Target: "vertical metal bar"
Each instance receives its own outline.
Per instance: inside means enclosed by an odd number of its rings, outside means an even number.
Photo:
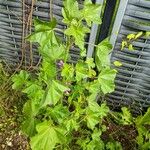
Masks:
[[[114,48],[115,43],[117,39],[117,38],[120,28],[123,18],[123,17],[125,13],[126,8],[128,3],[128,0],[120,0],[120,2],[118,10],[115,21],[113,27],[110,39],[110,42],[113,46]]]
[[[95,42],[98,29],[98,25],[97,24],[93,24],[91,28],[90,36],[89,39],[89,43],[91,44],[88,45],[87,54],[87,58],[88,58],[92,57],[94,49],[94,46]],[[102,5],[104,1],[105,0],[96,0],[96,4],[101,4]],[[100,16],[101,12],[101,10],[99,13]]]

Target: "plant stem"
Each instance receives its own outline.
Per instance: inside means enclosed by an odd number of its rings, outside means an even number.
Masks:
[[[93,47],[97,47],[99,46],[88,42],[84,42],[85,44],[95,46]]]
[[[53,16],[53,7],[52,9],[53,4],[53,0],[50,0],[50,20],[52,20]]]
[[[67,36],[67,40],[66,49],[66,54],[65,58],[64,63],[66,63],[69,55],[69,51],[72,44],[71,41],[70,36]]]

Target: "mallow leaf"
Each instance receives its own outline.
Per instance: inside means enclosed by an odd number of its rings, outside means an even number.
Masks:
[[[64,45],[60,43],[58,38],[56,36],[54,32],[50,32],[52,33],[48,35],[50,36],[48,37],[47,38],[42,44],[41,42],[41,48],[40,46],[39,50],[43,57],[48,61],[50,58],[51,60],[64,59],[65,57],[65,49]]]
[[[91,95],[87,97],[87,101],[96,101],[97,95],[97,93],[92,93]]]
[[[40,68],[39,79],[40,80],[48,81],[53,80],[56,76],[56,67],[55,63],[51,61],[47,61],[43,60]]]
[[[87,60],[85,61],[88,65],[89,68],[94,68],[95,66],[94,59],[92,58],[87,58]]]
[[[56,25],[56,19],[53,19],[51,22],[41,21],[37,19],[34,21],[35,31],[35,32],[29,36],[28,35],[28,39],[32,42],[36,42],[39,43],[40,47],[39,46],[39,51],[42,55],[44,57],[48,59],[48,61],[50,57],[53,60],[64,58],[65,53],[65,49],[63,45],[61,44],[59,40],[56,36],[54,30],[54,29]],[[57,54],[56,52],[57,50]]]
[[[46,56],[48,56],[53,60],[61,59],[65,59],[66,51],[65,46],[62,44],[56,44],[58,45],[54,45],[50,46],[51,50],[50,50],[48,55]]]
[[[78,2],[75,0],[65,0],[64,3],[64,8],[62,10],[62,14],[64,18],[63,21],[64,23],[69,24],[73,21],[72,20],[76,18],[77,19],[79,19],[81,15],[80,14],[79,7],[78,6]]]
[[[73,65],[65,63],[62,70],[61,75],[63,77],[67,80],[72,80],[74,76],[74,69]]]
[[[109,108],[107,107],[106,103],[101,104],[101,106],[99,106],[99,104],[95,101],[88,101],[88,107],[86,109],[86,116],[88,129],[89,128],[93,130],[95,126],[95,125],[99,123],[100,119],[103,119],[103,117],[107,116],[108,112],[109,112]]]
[[[14,89],[18,89],[22,88],[22,87],[26,82],[28,80],[29,76],[28,72],[27,72],[23,70],[21,70],[19,74],[14,75],[12,78],[13,83],[12,88]]]
[[[84,38],[87,32],[88,34],[90,31],[90,29],[81,25],[80,26],[75,24],[76,23],[73,24],[64,31],[66,32],[64,32],[66,35],[73,36],[75,40],[75,44],[82,50],[84,49]]]
[[[98,44],[96,51],[96,64],[99,71],[104,67],[109,66],[110,66],[110,62],[109,53],[110,53],[112,49],[112,45],[109,43],[108,39],[103,40],[100,44]]]
[[[79,61],[76,65],[76,69],[75,67],[76,71],[75,69],[76,73],[76,80],[79,81],[88,77],[88,69],[87,64],[83,63],[85,62]]]
[[[64,142],[65,138],[64,134],[65,134],[64,130],[61,129],[57,127],[52,126],[51,122],[47,121],[45,121],[41,123],[36,126],[37,132],[38,132],[35,136],[31,138],[31,142],[30,142],[32,150],[53,150],[55,148],[56,144],[60,144]]]
[[[136,35],[132,33],[128,35],[127,36],[128,41],[129,40],[134,39]]]
[[[40,122],[33,117],[30,116],[26,118],[25,119],[23,122],[21,127],[23,132],[24,133],[29,137],[31,137],[35,135],[36,133],[36,128],[35,130],[36,124],[37,124]]]
[[[145,36],[148,37],[150,36],[150,31],[147,31]]]
[[[39,106],[38,102],[30,100],[28,100],[25,104],[23,108],[23,112],[24,116],[25,117],[23,122],[22,125],[22,131],[27,135],[30,137],[34,135],[36,132],[35,127],[38,122],[35,118],[35,117],[38,112],[40,107]]]
[[[42,106],[45,106],[49,104],[52,105],[56,105],[58,101],[59,101],[62,96],[63,98],[63,93],[68,90],[71,90],[69,88],[61,84],[57,81],[53,80],[49,88],[47,93],[46,98],[45,98],[43,103]]]
[[[55,28],[57,23],[55,18],[53,18],[50,22],[46,21],[44,21],[37,19],[34,20],[35,30],[35,31],[39,31],[43,30],[48,31],[46,30],[51,30]]]
[[[49,107],[47,110],[47,114],[54,120],[56,120],[54,121],[60,124],[65,120],[66,120],[69,115],[69,112],[66,106],[61,105],[63,104],[59,104],[53,107]]]
[[[107,103],[102,103],[99,110],[99,115],[101,119],[102,119],[102,118],[107,116],[109,111],[109,107],[105,104]]]
[[[53,19],[51,22],[43,21],[36,19],[34,21],[35,32],[29,36],[28,35],[28,39],[32,42],[36,42],[40,44],[42,46],[45,42],[49,40],[49,36],[50,37],[52,33],[54,28],[55,28],[56,24],[56,19]]]
[[[104,150],[105,149],[105,145],[103,141],[99,138],[98,142],[97,140],[91,140],[86,146],[86,150]]]
[[[106,150],[122,150],[123,149],[120,143],[121,142],[115,141],[111,142],[108,142],[106,145]]]
[[[98,115],[91,110],[89,109],[87,109],[86,114],[87,115],[86,118],[87,123],[87,127],[93,130],[94,129],[95,125],[99,123],[99,119]]]
[[[92,93],[98,94],[101,90],[100,84],[99,84],[98,80],[94,80],[94,81],[90,83],[90,84],[87,88],[91,94]]]
[[[113,64],[117,67],[121,67],[122,65],[123,64],[119,61],[114,61]]]
[[[141,32],[139,32],[135,35],[135,39],[136,39],[140,38],[143,34],[142,30]]]
[[[128,125],[134,123],[132,122],[133,120],[132,116],[128,108],[124,107],[121,108],[122,112],[121,115],[120,113],[121,119],[120,118],[121,123],[123,123],[124,125]]]
[[[105,104],[107,103],[102,103],[100,107],[99,104],[95,101],[89,101],[88,104],[89,109],[98,115],[98,117],[102,119],[103,117],[107,116],[107,115],[109,111],[109,107]]]
[[[150,125],[150,108],[148,108],[147,112],[142,116],[137,117],[136,122],[137,125],[146,125],[144,124]]]
[[[70,119],[68,121],[68,119],[64,122],[64,126],[65,125],[68,132],[75,130],[77,131],[79,127],[79,125],[76,120],[76,118],[72,118]]]
[[[36,83],[32,82],[28,82],[26,86],[27,86],[22,92],[27,94],[28,96],[28,98],[35,99],[36,101],[42,99],[44,94],[44,91],[41,86]]]
[[[84,4],[84,8],[81,10],[81,14],[83,17],[83,19],[84,17],[87,23],[89,27],[90,25],[91,27],[92,22],[97,24],[101,24],[100,11],[101,13],[101,5],[99,4],[94,4],[90,1],[92,0],[85,0]]]
[[[103,69],[102,70],[98,77],[98,80],[101,86],[101,89],[104,94],[110,93],[114,91],[115,87],[114,81],[116,76],[117,71],[115,69],[111,69],[108,67]]]

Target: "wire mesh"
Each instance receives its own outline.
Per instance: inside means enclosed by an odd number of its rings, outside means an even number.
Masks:
[[[127,106],[131,108],[131,110],[132,110],[138,113],[150,106],[150,38],[146,37],[142,37],[132,43],[135,50],[130,51],[132,50],[127,49],[127,48],[121,51],[121,43],[124,38],[129,34],[132,33],[136,33],[141,31],[145,32],[146,31],[150,31],[150,23],[149,25],[150,19],[150,1],[142,0],[139,1],[135,0],[129,0],[127,6],[121,25],[114,48],[113,52],[111,56],[111,60],[113,63],[116,59],[122,62],[122,67],[116,68],[118,72],[116,80],[116,87],[115,92],[114,92],[108,96],[108,101],[110,105],[114,108],[120,108],[120,106]]]
[[[135,33],[141,31],[150,31],[150,23],[149,25],[150,17],[150,1],[144,0],[129,0],[127,6],[121,25],[115,46],[112,54],[111,61],[118,60],[122,62],[123,66],[117,69],[118,73],[116,80],[116,89],[114,93],[110,94],[107,98],[109,105],[116,109],[121,107],[119,106],[130,106],[136,112],[146,108],[150,105],[150,38],[143,37],[132,43],[135,49],[134,51],[130,51],[126,49],[120,52],[121,40],[131,33]],[[50,0],[35,1],[33,0],[0,0],[0,59],[11,65],[16,69],[16,67],[23,63],[26,67],[37,66],[40,61],[40,57],[38,53],[36,45],[31,45],[26,41],[25,37],[33,31],[33,27],[31,26],[33,19],[37,17],[43,20],[50,20],[50,10],[56,18],[58,23],[57,27],[61,29],[65,29],[65,26],[62,22],[61,9],[63,5],[62,0],[53,0],[53,4],[50,6]],[[76,48],[70,50],[71,58],[71,62],[75,63],[79,57],[79,50]],[[58,32],[56,33],[63,38],[64,36],[62,33]],[[82,0],[79,6],[82,7]]]
[[[57,28],[61,29],[65,29],[66,27],[62,22],[62,18],[61,11],[63,4],[63,0],[54,0],[56,1],[46,0],[39,1],[33,0],[0,0],[0,59],[4,61],[8,64],[12,66],[24,66],[29,67],[36,66],[38,65],[40,60],[41,60],[39,54],[37,50],[37,45],[29,43],[25,38],[33,31],[33,26],[32,26],[34,18],[38,18],[47,21],[51,19],[50,17],[51,13],[56,18],[58,23]],[[79,57],[79,49],[77,48],[72,48],[70,51],[70,55],[71,57],[70,62],[75,63]],[[65,39],[64,35],[59,32],[55,33],[64,39]],[[82,7],[82,1],[79,1],[79,7]]]

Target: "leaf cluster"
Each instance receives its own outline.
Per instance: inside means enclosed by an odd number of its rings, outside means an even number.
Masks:
[[[109,118],[114,118],[114,122],[115,120],[120,126],[123,125],[135,128],[135,129],[137,133],[135,136],[135,139],[132,140],[135,140],[135,148],[141,150],[146,150],[150,149],[150,131],[149,127],[150,123],[150,109],[149,107],[143,116],[142,114],[135,117],[134,118],[130,111],[127,107],[122,107],[121,110],[121,112],[111,112],[111,117]]]
[[[70,149],[82,149],[93,150],[112,149],[109,147],[115,147],[119,145],[109,142],[107,147],[100,137],[105,130],[106,132],[106,127],[103,123],[103,119],[108,115],[109,109],[105,102],[98,104],[97,99],[98,95],[105,95],[114,91],[115,86],[114,81],[117,71],[110,68],[109,56],[108,56],[111,51],[112,47],[107,39],[96,46],[95,51],[96,55],[95,59],[91,58],[85,59],[86,50],[84,46],[84,39],[86,34],[90,32],[91,23],[101,23],[99,15],[102,6],[93,4],[90,0],[85,0],[83,8],[79,8],[78,4],[76,0],[66,0],[64,3],[64,8],[62,9],[63,21],[68,28],[63,32],[66,37],[65,41],[60,38],[56,33],[59,29],[56,28],[56,19],[53,19],[49,22],[36,19],[34,22],[35,32],[31,35],[28,36],[28,41],[38,43],[39,47],[38,50],[42,57],[42,61],[38,72],[34,75],[33,75],[26,71],[22,70],[12,78],[13,84],[12,88],[23,92],[27,96],[28,100],[24,106],[23,110],[24,116],[24,120],[22,127],[23,132],[29,136],[31,141],[30,143],[33,150]],[[73,46],[76,46],[80,49],[81,57],[76,64],[67,63],[70,58],[69,51]]]
[[[125,49],[126,47],[128,50],[132,50],[130,51],[134,50],[133,43],[135,41],[142,37],[147,38],[150,36],[150,32],[149,31],[145,32],[141,31],[137,33],[131,33],[127,35],[125,39],[122,40],[121,46],[121,50]]]

